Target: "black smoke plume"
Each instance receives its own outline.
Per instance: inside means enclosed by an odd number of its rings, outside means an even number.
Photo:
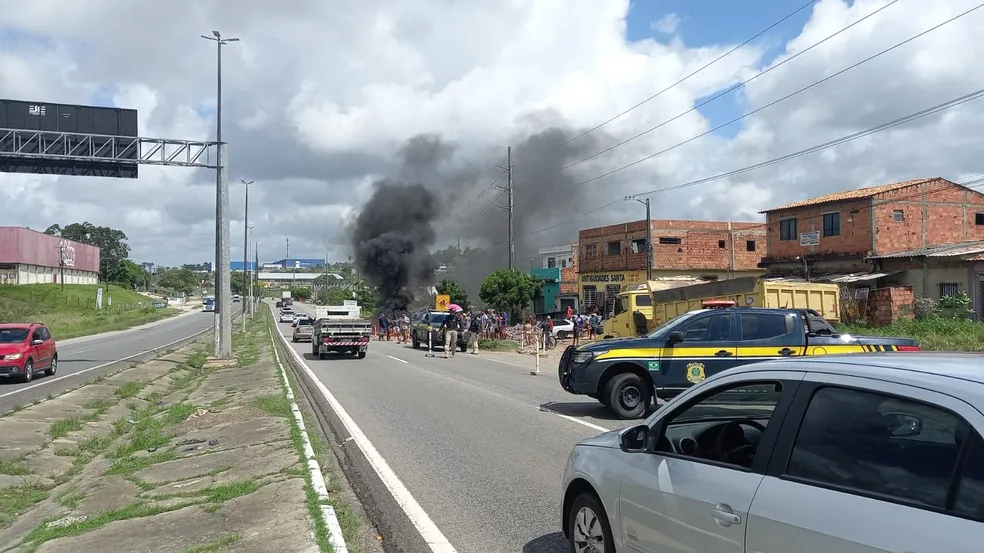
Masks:
[[[383,180],[374,183],[374,191],[351,226],[351,238],[354,251],[354,263],[364,279],[378,288],[380,299],[379,307],[385,310],[405,311],[414,301],[412,287],[432,282],[437,265],[430,252],[437,238],[432,224],[440,212],[437,199],[431,191],[419,184],[407,184],[396,181]]]

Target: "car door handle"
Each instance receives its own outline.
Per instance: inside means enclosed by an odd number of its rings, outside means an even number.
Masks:
[[[730,351],[725,350],[721,350],[717,352],[716,351],[715,356],[720,357],[728,357],[733,355],[734,354]]]
[[[783,356],[789,356],[796,352],[789,348],[784,348],[780,350],[777,353]]]
[[[742,518],[739,514],[735,513],[728,505],[718,504],[712,511],[712,515],[719,523],[728,525],[741,524]]]

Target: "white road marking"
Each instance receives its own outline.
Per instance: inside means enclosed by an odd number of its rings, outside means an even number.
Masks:
[[[88,352],[94,351],[94,347],[93,349],[86,349],[73,352],[75,354],[87,353]]]
[[[284,383],[286,395],[290,403],[292,413],[301,435],[303,450],[311,478],[312,487],[320,500],[328,500],[329,496],[320,465],[310,441],[300,409],[296,402],[286,371],[280,360],[278,349],[274,347],[273,352]],[[348,551],[336,514],[332,506],[328,505],[321,505],[322,518],[329,531],[329,540],[332,546],[332,550],[338,553],[347,553]],[[274,341],[272,329],[269,331],[271,342]]]
[[[386,356],[392,359],[400,362],[405,364],[409,364],[409,361],[404,360],[397,357],[393,356],[387,354]]]
[[[430,548],[433,553],[457,553],[457,551],[419,504],[357,424],[306,363],[302,356],[293,349],[282,334],[279,335],[298,365],[304,370],[334,411],[353,440],[362,452],[378,476]]]
[[[486,360],[498,363],[521,368],[526,368],[519,365],[487,357],[485,357]]]
[[[557,416],[564,419],[584,426],[601,432],[608,432],[612,430],[580,419],[572,416],[562,414],[545,407],[537,407],[537,409]]]
[[[47,377],[36,383],[0,395],[0,399],[11,396],[36,388],[50,384],[88,372],[150,353],[168,348],[168,347],[186,340],[188,340],[212,331],[212,328],[207,329],[163,345],[91,367],[80,370],[66,375],[54,377]]]

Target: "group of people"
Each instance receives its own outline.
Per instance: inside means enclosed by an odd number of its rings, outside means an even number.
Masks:
[[[444,358],[454,357],[459,333],[468,331],[468,348],[471,354],[478,355],[479,340],[502,340],[506,338],[505,331],[509,323],[509,315],[505,312],[499,312],[490,309],[471,313],[466,313],[460,310],[450,311],[441,324],[440,331],[443,335],[444,341]]]
[[[377,326],[378,340],[383,341],[390,341],[393,337],[397,338],[398,343],[408,343],[411,339],[411,320],[408,312],[398,313],[389,313],[383,312],[378,316]]]

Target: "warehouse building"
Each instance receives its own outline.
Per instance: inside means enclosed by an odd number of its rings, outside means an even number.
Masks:
[[[100,248],[46,234],[28,228],[18,227],[0,227],[0,284],[38,284],[42,283],[97,284],[100,264]]]

